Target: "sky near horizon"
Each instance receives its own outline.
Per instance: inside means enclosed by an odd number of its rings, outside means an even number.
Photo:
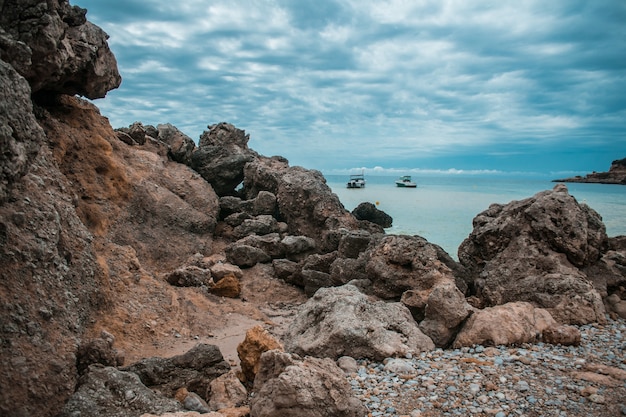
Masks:
[[[69,0],[88,10],[87,19],[106,30],[123,79],[121,87],[95,102],[114,127],[128,126],[135,121],[153,125],[170,122],[196,141],[208,125],[227,121],[250,134],[249,146],[264,156],[283,155],[294,165],[338,174],[363,168],[381,172],[536,172],[555,176],[608,170],[612,160],[626,157],[626,0],[527,0],[523,1],[451,0],[184,0]]]

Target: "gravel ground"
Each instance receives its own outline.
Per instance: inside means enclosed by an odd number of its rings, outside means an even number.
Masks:
[[[581,345],[574,347],[543,344],[525,344],[514,347],[488,347],[478,346],[453,350],[437,350],[406,359],[387,359],[384,364],[364,360],[358,361],[358,371],[347,376],[354,392],[370,411],[369,416],[493,416],[497,417],[520,416],[608,416],[613,417],[626,416],[626,320],[609,320],[606,325],[588,325],[579,327],[582,335]]]

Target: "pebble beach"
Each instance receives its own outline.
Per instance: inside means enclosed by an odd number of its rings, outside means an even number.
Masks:
[[[368,409],[371,417],[471,416],[509,417],[514,416],[587,416],[626,417],[626,321],[609,319],[607,323],[579,326],[581,341],[579,346],[552,345],[541,343],[491,347],[478,346],[458,349],[440,349],[401,359],[388,359],[381,363],[364,360],[356,361],[355,368],[347,375],[354,393]]]

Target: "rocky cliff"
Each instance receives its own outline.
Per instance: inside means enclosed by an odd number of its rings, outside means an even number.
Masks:
[[[618,160],[614,160],[608,172],[595,172],[588,174],[585,176],[579,176],[568,178],[554,180],[554,182],[563,182],[586,183],[620,184],[622,185],[626,185],[626,158]]]
[[[318,171],[290,166],[285,157],[260,155],[248,147],[248,134],[228,123],[211,124],[197,143],[169,123],[151,127],[140,123],[114,130],[94,105],[75,95],[98,98],[121,83],[114,59],[106,44],[107,35],[85,20],[85,11],[62,0],[0,1],[0,334],[0,414],[15,416],[136,416],[185,410],[237,409],[226,415],[364,415],[334,359],[345,357],[379,359],[414,354],[439,347],[535,342],[560,331],[564,325],[604,322],[606,311],[616,318],[626,316],[626,246],[621,238],[608,238],[598,214],[569,195],[564,185],[509,205],[494,205],[475,218],[474,230],[459,250],[460,263],[422,237],[386,235],[380,225],[347,212]],[[268,334],[235,352],[236,345],[255,324]],[[246,375],[234,376],[240,359],[242,363]]]

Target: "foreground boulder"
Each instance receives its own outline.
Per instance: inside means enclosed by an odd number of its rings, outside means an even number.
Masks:
[[[475,312],[466,322],[453,343],[454,348],[477,345],[489,346],[518,344],[525,343],[535,343],[541,340],[542,332],[556,325],[554,320],[546,310],[539,308],[535,308],[532,304],[524,302],[516,302],[489,308]]]
[[[170,397],[174,397],[179,388],[184,387],[190,392],[194,392],[201,396],[205,401],[209,401],[210,385],[211,381],[230,370],[230,366],[224,359],[217,346],[204,344],[199,344],[184,354],[168,358],[153,357],[144,359],[123,369],[124,371],[136,373],[145,385]]]
[[[259,372],[255,378],[254,387],[255,395],[251,398],[250,417],[361,417],[367,415],[367,410],[353,394],[342,370],[331,359],[306,358],[302,359],[299,356],[273,350],[265,353],[261,356]]]
[[[336,359],[342,356],[349,356],[355,358],[367,358],[380,361],[388,357],[403,356],[435,348],[431,339],[422,333],[413,319],[408,309],[400,303],[388,303],[381,301],[374,301],[359,291],[357,287],[349,284],[339,287],[323,288],[317,291],[314,296],[303,305],[284,335],[286,351],[298,354]]]
[[[547,309],[556,320],[565,324],[583,324],[593,322],[604,322],[604,309],[600,296],[581,269],[597,263],[608,244],[605,228],[597,212],[585,205],[581,205],[570,195],[564,185],[557,185],[554,190],[541,192],[530,198],[505,205],[495,204],[474,218],[474,231],[459,247],[459,260],[467,268],[475,294],[489,306],[493,306],[515,301],[526,301]]]
[[[80,379],[77,391],[68,401],[59,417],[89,416],[94,417],[138,417],[145,413],[151,413],[160,415],[166,412],[184,411],[183,406],[176,400],[162,396],[145,386],[135,373],[121,371],[112,367],[105,367],[91,366],[86,374]]]

